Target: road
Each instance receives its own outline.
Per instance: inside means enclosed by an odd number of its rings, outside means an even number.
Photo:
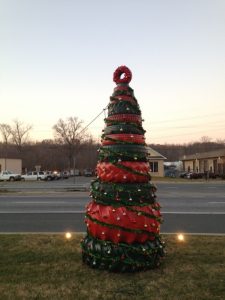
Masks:
[[[78,232],[84,232],[86,229],[83,221],[84,215],[85,205],[91,200],[88,192],[71,192],[67,191],[61,192],[43,192],[39,189],[34,192],[10,193],[6,194],[4,193],[0,195],[0,232],[64,232],[68,230]],[[225,234],[225,182],[215,183],[214,182],[206,183],[189,182],[187,183],[157,183],[158,190],[157,192],[158,200],[162,206],[162,211],[164,218],[164,222],[161,228],[162,233],[186,232],[191,233]]]

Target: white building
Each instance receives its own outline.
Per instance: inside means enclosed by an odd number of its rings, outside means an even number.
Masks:
[[[22,172],[22,160],[20,159],[4,158],[0,158],[0,172],[3,171],[7,170],[12,172],[15,173],[21,174]]]
[[[151,169],[150,173],[152,176],[163,177],[164,177],[164,161],[166,158],[158,152],[150,147],[148,147],[149,151],[149,157],[150,171]]]

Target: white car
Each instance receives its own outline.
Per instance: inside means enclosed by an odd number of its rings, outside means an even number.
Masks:
[[[44,172],[42,171],[36,172],[38,171],[31,171],[33,172],[29,172],[26,174],[21,176],[21,180],[29,181],[42,180],[46,180],[46,176]]]
[[[5,171],[0,172],[0,181],[10,181],[21,180],[21,178],[20,174],[14,173],[10,171],[5,170]]]

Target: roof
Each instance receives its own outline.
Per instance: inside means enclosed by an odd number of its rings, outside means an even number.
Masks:
[[[225,148],[217,150],[216,150],[205,152],[192,154],[190,155],[185,155],[180,159],[183,161],[197,159],[203,159],[212,158],[216,158],[220,157],[225,156]]]
[[[148,151],[150,155],[149,159],[152,160],[150,159],[164,160],[167,158],[165,157],[155,150],[150,147],[146,147],[148,148]]]

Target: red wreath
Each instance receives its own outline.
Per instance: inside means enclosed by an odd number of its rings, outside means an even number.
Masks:
[[[132,78],[132,74],[130,70],[125,66],[122,66],[118,67],[115,71],[113,75],[113,80],[116,84],[125,83],[129,84],[129,82],[130,82]],[[122,78],[121,79],[121,75],[123,75],[124,73],[124,77]]]

